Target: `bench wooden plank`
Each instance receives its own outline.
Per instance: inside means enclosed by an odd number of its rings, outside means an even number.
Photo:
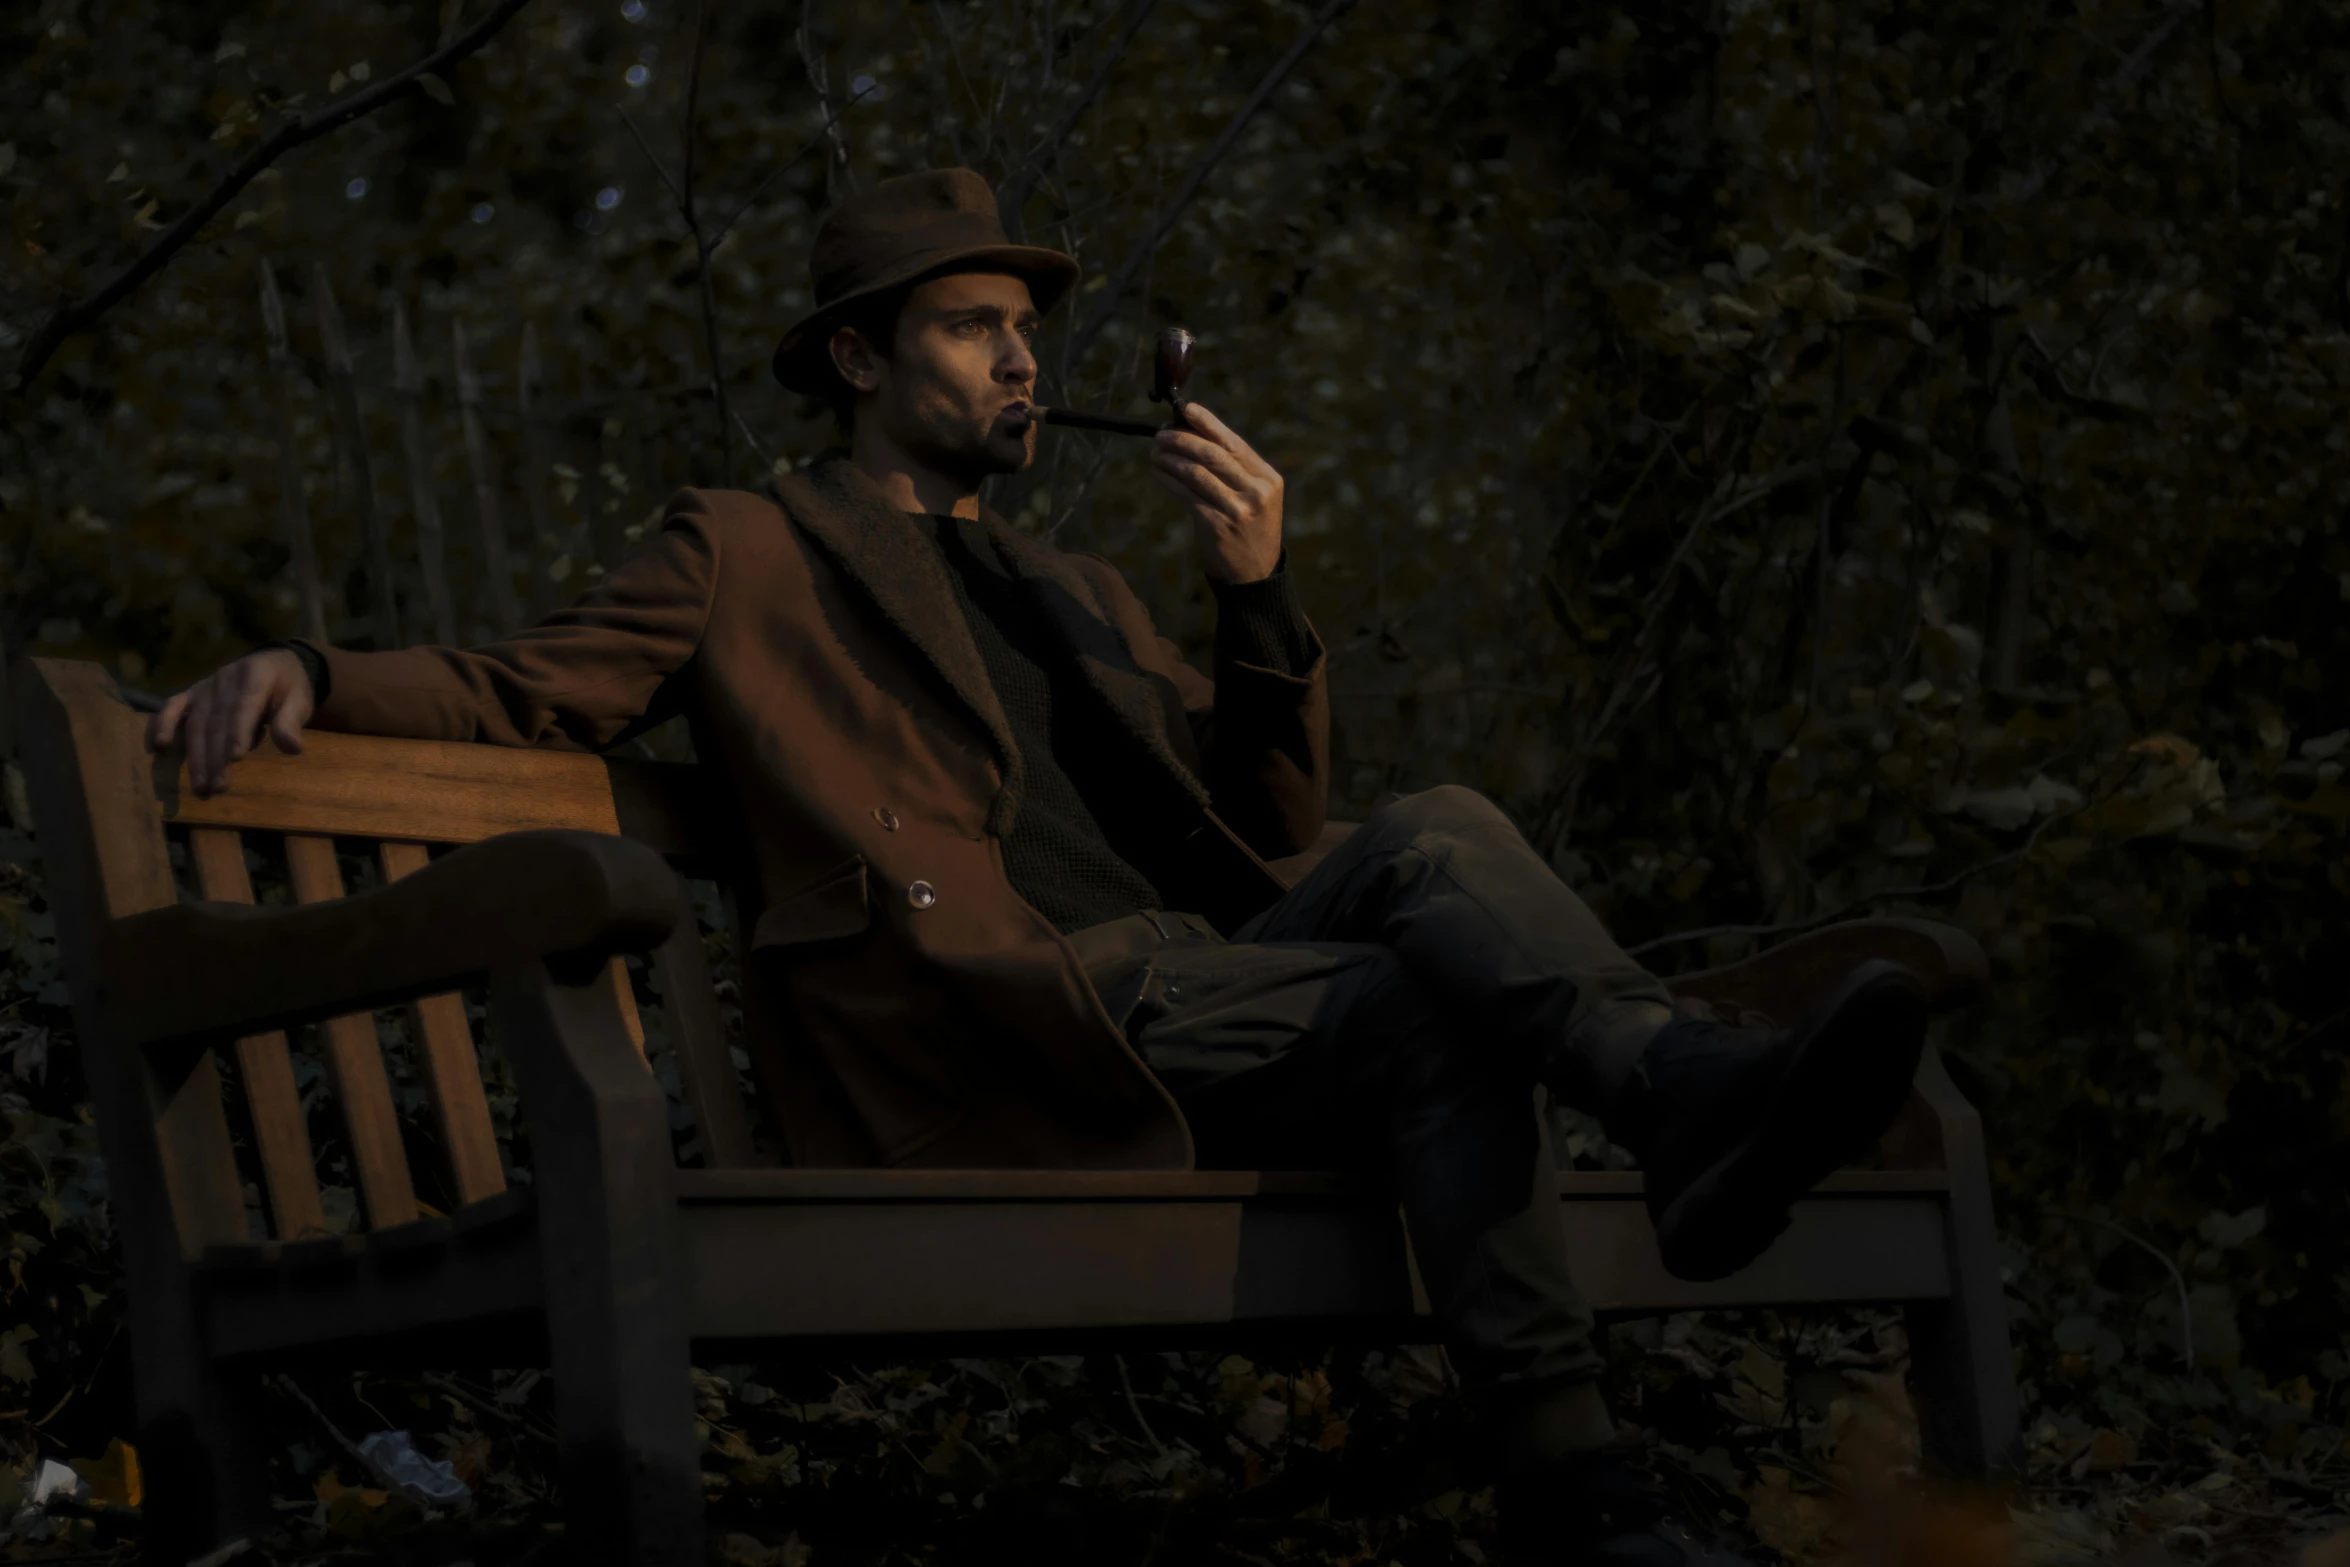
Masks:
[[[1571,1275],[1596,1312],[1616,1314],[1760,1306],[1888,1303],[1945,1298],[1950,1292],[1947,1204],[1939,1195],[1870,1193],[1845,1196],[1810,1196],[1796,1203],[1789,1229],[1751,1265],[1724,1279],[1696,1283],[1674,1277],[1664,1267],[1645,1202],[1583,1199],[1563,1205]]]
[[[470,1025],[461,995],[453,992],[418,999],[410,1008],[410,1016],[458,1202],[466,1205],[504,1192],[505,1181]],[[387,884],[421,869],[429,862],[429,851],[423,844],[386,841],[379,846],[380,863]]]
[[[1332,1172],[1219,1170],[1175,1171],[936,1169],[753,1169],[737,1170],[678,1170],[673,1177],[680,1200],[687,1204],[867,1203],[1041,1200],[1051,1202],[1094,1201],[1107,1202],[1229,1200],[1263,1197],[1326,1197],[1385,1207],[1390,1202],[1362,1178]],[[1815,1187],[1814,1196],[1932,1194],[1948,1190],[1948,1174],[1940,1169],[1838,1170]],[[1645,1188],[1639,1171],[1566,1171],[1557,1176],[1561,1198],[1639,1198]]]
[[[266,739],[233,769],[228,790],[204,800],[195,797],[183,762],[172,777],[157,779],[166,822],[383,840],[461,843],[511,831],[561,827],[612,834],[619,831],[604,763],[591,755],[439,741],[394,740],[313,730],[305,734],[303,753],[289,757]]]
[[[299,756],[288,756],[266,739],[233,769],[228,790],[204,800],[193,794],[184,764],[158,763],[154,785],[166,823],[427,843],[465,844],[504,832],[554,828],[625,834],[695,868],[728,868],[733,812],[697,767],[571,752],[309,731]]]
[[[370,1227],[382,1230],[418,1217],[412,1178],[390,1090],[390,1084],[372,1014],[360,1013],[330,1019],[320,1026],[330,1081],[350,1140],[352,1161]],[[306,904],[342,897],[344,885],[331,838],[289,833],[284,841],[296,901]]]
[[[1395,1210],[1356,1203],[1236,1198],[1179,1200],[690,1203],[682,1208],[691,1329],[696,1339],[842,1338],[1192,1327],[1310,1318],[1343,1333],[1348,1322],[1394,1324],[1415,1314],[1407,1255]],[[1572,1276],[1597,1311],[1630,1313],[1740,1306],[1941,1300],[1951,1293],[1946,1203],[1931,1194],[1876,1193],[1802,1200],[1787,1233],[1753,1265],[1726,1279],[1693,1284],[1665,1271],[1645,1207],[1635,1196],[1586,1197],[1561,1203]]]
[[[981,1333],[1082,1325],[1093,1327],[1177,1326],[1232,1321],[1243,1211],[1237,1202],[1157,1202],[1142,1210],[1117,1203],[1023,1203],[999,1205],[718,1205],[687,1209],[683,1230],[689,1330],[697,1337],[832,1336],[966,1330]]]
[[[478,1363],[479,1354],[512,1354],[511,1349],[475,1341],[482,1323],[520,1316],[535,1330],[545,1308],[544,1267],[538,1230],[525,1225],[474,1246],[461,1243],[405,1254],[363,1246],[338,1267],[308,1269],[287,1265],[253,1269],[207,1269],[201,1296],[206,1347],[214,1356],[231,1357],[331,1346],[341,1367],[372,1360],[369,1341],[395,1337],[416,1345],[428,1366]]]
[[[313,1165],[313,1154],[285,1033],[273,1031],[237,1040],[235,1049],[273,1229],[281,1240],[329,1234]],[[190,855],[201,897],[211,901],[251,904],[254,898],[240,834],[230,828],[197,828],[189,834]]]

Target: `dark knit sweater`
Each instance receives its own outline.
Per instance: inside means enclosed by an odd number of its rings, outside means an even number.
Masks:
[[[1001,843],[1008,879],[1021,897],[1067,933],[1166,904],[1161,891],[1134,861],[1153,857],[1138,839],[1159,818],[1120,809],[1135,802],[1140,753],[1084,678],[1068,648],[977,521],[935,516],[916,517],[937,542],[976,645],[1024,762],[1025,787],[1016,819]],[[1312,657],[1312,639],[1285,569],[1260,582],[1218,589],[1217,663],[1244,662],[1286,673],[1302,673]]]

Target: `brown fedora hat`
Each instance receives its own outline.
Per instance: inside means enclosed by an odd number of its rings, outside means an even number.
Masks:
[[[810,262],[814,308],[785,332],[773,356],[773,374],[786,389],[814,396],[828,395],[840,385],[827,349],[844,307],[880,292],[953,270],[1000,270],[1026,279],[1038,310],[1049,311],[1075,283],[1081,269],[1071,257],[1052,249],[1011,244],[1002,227],[993,191],[978,172],[949,167],[889,179],[842,202],[819,227]]]

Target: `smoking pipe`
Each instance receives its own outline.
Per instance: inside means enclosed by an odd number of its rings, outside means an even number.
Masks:
[[[1179,326],[1165,329],[1158,338],[1155,357],[1152,399],[1167,403],[1179,417],[1188,402],[1187,386],[1193,367],[1196,343],[1191,333]],[[1072,409],[1037,406],[1030,411],[1031,422],[1148,438],[1156,435],[1163,426],[1145,419],[1095,413]]]

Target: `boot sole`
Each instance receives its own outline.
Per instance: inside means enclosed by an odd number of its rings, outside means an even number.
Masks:
[[[1708,1281],[1725,1277],[1752,1263],[1788,1226],[1792,1201],[1871,1148],[1908,1099],[1922,1052],[1927,1022],[1924,990],[1914,975],[1892,963],[1872,962],[1859,967],[1807,1023],[1792,1046],[1790,1061],[1746,1137],[1687,1184],[1655,1222],[1666,1270],[1685,1281]]]

